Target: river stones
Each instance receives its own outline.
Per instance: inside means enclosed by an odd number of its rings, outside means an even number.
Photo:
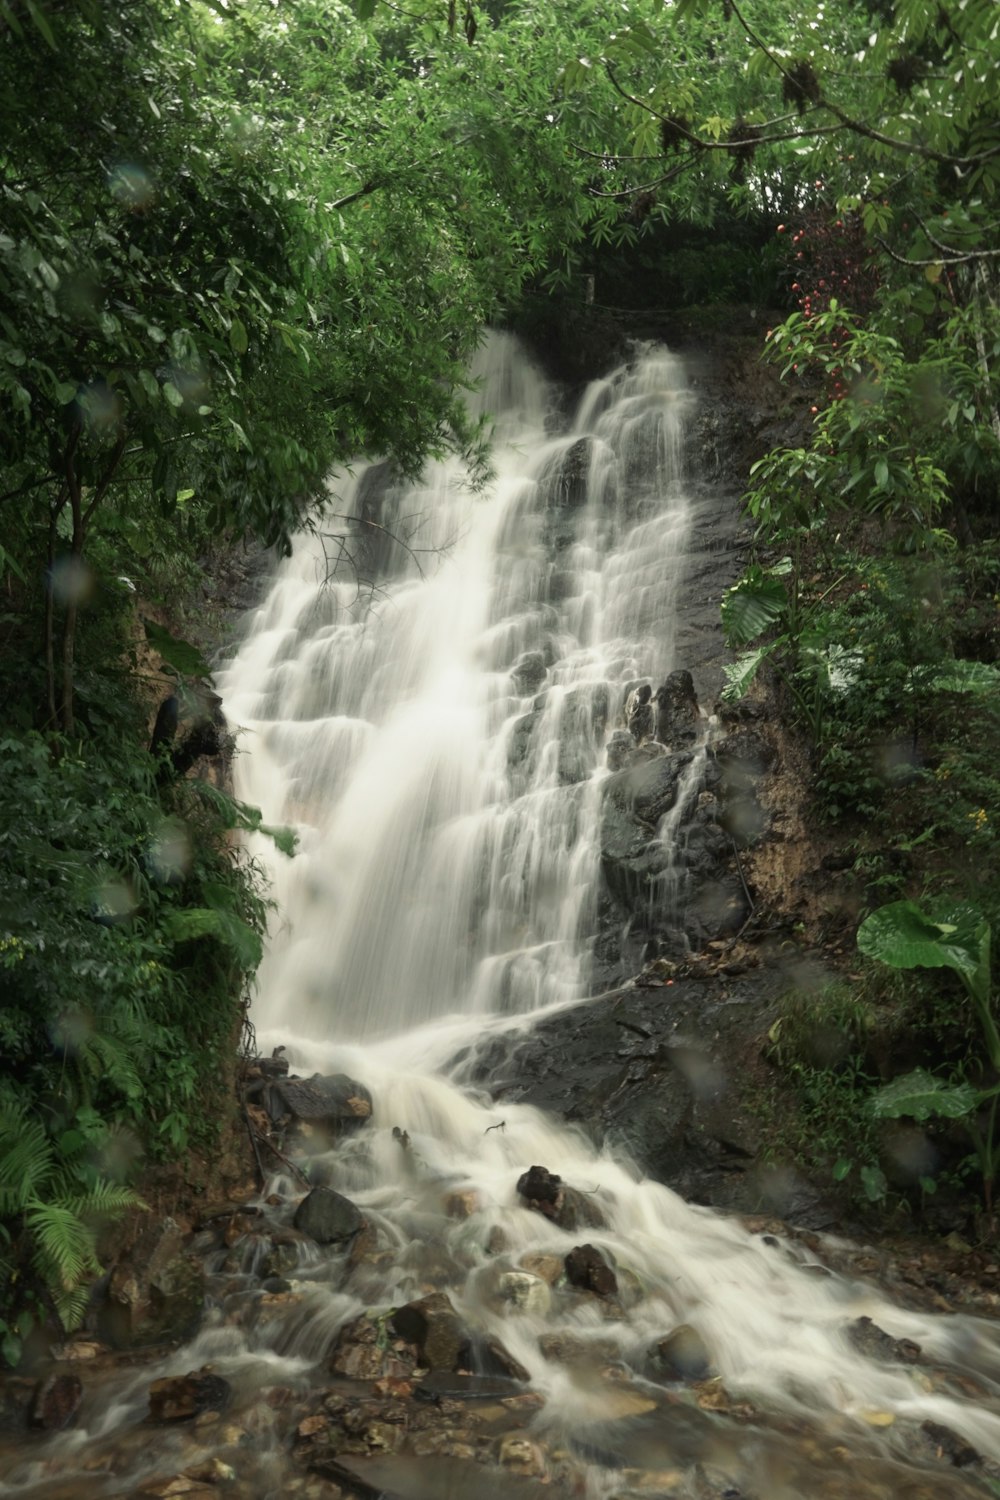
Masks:
[[[351,1201],[329,1188],[316,1187],[304,1198],[296,1210],[293,1222],[296,1229],[319,1244],[342,1244],[351,1239],[362,1229],[365,1223],[363,1215]]]
[[[386,1338],[385,1319],[363,1314],[340,1329],[330,1356],[328,1368],[332,1374],[360,1380],[404,1380],[411,1375],[417,1363],[418,1353],[415,1344],[401,1337],[390,1340]]]
[[[421,1361],[431,1370],[449,1372],[469,1370],[527,1381],[530,1373],[497,1340],[476,1334],[464,1324],[445,1293],[438,1291],[393,1311],[388,1320],[395,1333],[418,1349]]]
[[[921,1353],[920,1345],[909,1339],[896,1339],[884,1331],[866,1315],[855,1320],[848,1326],[847,1335],[852,1345],[866,1357],[887,1362],[914,1363],[919,1360]]]

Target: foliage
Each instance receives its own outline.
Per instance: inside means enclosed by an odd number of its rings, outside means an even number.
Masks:
[[[88,1281],[99,1271],[95,1226],[143,1204],[135,1193],[104,1176],[96,1165],[109,1138],[108,1126],[93,1110],[79,1109],[70,1125],[56,1136],[30,1114],[6,1083],[0,1093],[0,1226],[3,1230],[0,1277],[5,1288],[27,1276],[29,1289],[18,1314],[0,1320],[3,1336],[0,1352],[8,1364],[18,1363],[22,1339],[30,1330],[36,1314],[36,1287],[45,1290],[63,1327],[72,1328],[79,1322],[85,1305]],[[18,1241],[12,1242],[7,1225],[19,1226]],[[11,1311],[6,1297],[4,1311]]]
[[[990,952],[990,926],[976,907],[966,904],[937,903],[927,910],[907,900],[876,909],[859,928],[857,941],[860,951],[895,968],[949,968],[958,974],[975,1013],[985,1047],[986,1062],[995,1080],[1000,1072],[1000,1036],[992,1010]],[[967,1079],[957,1076],[945,1081],[920,1068],[876,1091],[871,1104],[876,1118],[910,1117],[921,1121],[935,1115],[961,1121],[971,1137],[982,1177],[987,1211],[992,1209],[992,1194],[1000,1153],[1000,1143],[996,1138],[996,1117],[1000,1080],[985,1087],[973,1087]]]
[[[0,976],[5,1000],[0,1022],[0,1228],[7,1243],[0,1312],[11,1327],[26,1309],[50,1307],[67,1327],[80,1314],[80,1285],[94,1269],[92,1220],[136,1202],[119,1180],[144,1153],[162,1155],[211,1138],[217,1080],[224,1077],[243,1015],[242,986],[258,960],[266,910],[242,855],[224,844],[226,826],[260,827],[259,815],[195,781],[163,782],[155,757],[103,735],[96,741],[72,744],[32,732],[0,738]],[[30,1114],[30,1132],[16,1123]]]

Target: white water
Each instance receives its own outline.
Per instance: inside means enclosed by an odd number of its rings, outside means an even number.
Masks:
[[[334,510],[355,514],[379,500],[378,520],[420,552],[391,548],[374,599],[359,599],[351,577],[327,579],[321,542],[303,536],[278,576],[222,686],[229,720],[243,729],[238,791],[273,823],[293,823],[302,842],[295,861],[270,858],[280,910],[254,1013],[262,1045],[285,1044],[298,1071],[345,1071],[369,1084],[377,1105],[372,1128],[331,1155],[332,1182],[363,1207],[397,1251],[391,1271],[363,1272],[335,1296],[319,1288],[282,1347],[319,1356],[341,1323],[365,1305],[401,1303],[448,1274],[451,1297],[473,1323],[498,1334],[547,1399],[538,1426],[581,1432],[614,1413],[609,1384],[597,1374],[610,1346],[626,1359],[681,1322],[701,1332],[730,1396],[807,1423],[814,1440],[872,1477],[870,1494],[896,1496],[920,1421],[944,1422],[986,1454],[1000,1459],[1000,1420],[994,1398],[977,1404],[910,1368],[876,1363],[857,1354],[843,1332],[861,1314],[943,1362],[976,1370],[989,1391],[1000,1371],[1000,1341],[992,1324],[904,1312],[867,1285],[811,1274],[795,1247],[770,1247],[735,1222],[689,1205],[529,1107],[493,1108],[455,1088],[440,1071],[444,1060],[480,1034],[586,993],[596,868],[596,815],[605,741],[630,678],[660,680],[674,665],[675,597],[693,510],[682,481],[683,421],[690,402],[679,363],[663,350],[646,350],[632,367],[590,388],[571,426],[558,426],[546,388],[507,337],[492,337],[480,361],[481,403],[499,414],[495,482],[481,495],[470,494],[458,464],[434,466],[420,487],[385,488],[382,471],[365,468],[333,480]],[[626,1316],[610,1323],[586,1308],[564,1316],[502,1313],[489,1292],[498,1262],[483,1251],[491,1226],[505,1229],[508,1267],[529,1251],[561,1254],[585,1237],[633,1274]],[[775,1440],[736,1441],[731,1434],[705,1455],[736,1483],[761,1484],[769,1500],[821,1493],[814,1469],[776,1455]],[[518,1204],[515,1181],[532,1162],[595,1194],[610,1227],[569,1235]],[[544,652],[545,692],[518,760],[510,745],[539,688],[518,690],[509,674],[523,652]],[[582,1372],[544,1358],[537,1339],[559,1326],[595,1343],[594,1369]],[[458,1224],[442,1215],[445,1194],[473,1190],[480,1208]],[[606,726],[573,705],[603,683],[611,685]],[[582,438],[590,460],[584,484],[557,468]],[[926,1493],[972,1493],[947,1469]],[[412,1149],[401,1152],[391,1127],[408,1130]],[[596,1465],[589,1493],[606,1491]]]
[[[505,335],[494,335],[481,357],[479,402],[499,415],[495,481],[484,495],[471,493],[460,463],[434,465],[421,485],[388,487],[385,470],[362,467],[332,480],[332,509],[356,516],[377,503],[379,523],[410,548],[383,540],[390,572],[361,597],[350,567],[328,576],[332,542],[323,534],[299,538],[222,684],[229,720],[242,732],[238,790],[274,823],[291,823],[301,836],[300,856],[275,874],[282,921],[262,970],[260,1012],[271,1026],[352,1039],[384,1035],[443,1014],[530,1010],[585,993],[588,965],[586,933],[596,878],[596,770],[603,762],[604,723],[592,721],[591,703],[612,723],[628,678],[662,677],[673,667],[674,599],[691,514],[681,475],[682,414],[688,400],[680,365],[666,350],[648,351],[637,365],[591,387],[570,430],[552,431],[546,387]],[[545,683],[518,691],[510,670],[526,652],[542,653]],[[542,685],[545,699],[527,726],[524,721]]]

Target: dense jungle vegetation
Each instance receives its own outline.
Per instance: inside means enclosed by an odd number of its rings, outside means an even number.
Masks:
[[[988,937],[999,916],[998,593],[1000,142],[994,104],[1000,32],[992,0],[835,0],[793,7],[775,0],[461,0],[0,0],[0,422],[4,435],[0,508],[0,1332],[9,1363],[32,1324],[55,1317],[72,1327],[96,1268],[94,1224],[132,1204],[139,1166],[210,1143],[267,917],[266,893],[231,833],[260,822],[192,764],[221,745],[205,660],[183,636],[184,605],[216,550],[245,538],[282,549],[297,527],[319,524],[324,475],[362,450],[380,450],[410,474],[433,452],[462,451],[478,478],[488,472],[487,436],[465,416],[462,373],[483,327],[544,296],[576,308],[591,277],[598,302],[635,306],[635,267],[649,305],[741,301],[779,309],[761,352],[813,400],[808,439],[757,464],[746,502],[759,530],[756,560],[724,602],[733,698],[768,680],[811,747],[817,816],[843,827],[867,910],[907,896],[903,955],[876,934],[859,991],[829,1003],[848,1020],[852,1138],[830,1147],[840,1177],[857,1170],[871,1198],[888,1190],[870,1122],[882,1110],[964,1119],[989,1193],[999,1057],[989,1022]],[[899,1004],[941,1071],[887,1104],[867,1042],[873,1008],[893,994],[886,964],[939,966]],[[808,1056],[790,1018],[780,1045],[786,1067],[819,1100],[844,1093],[846,1064]],[[324,518],[345,567],[356,554],[353,517]],[[175,688],[150,736],[166,674]]]

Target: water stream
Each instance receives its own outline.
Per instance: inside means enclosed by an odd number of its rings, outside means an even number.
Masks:
[[[293,823],[301,841],[294,861],[265,850],[279,907],[254,1014],[262,1053],[280,1044],[300,1075],[342,1073],[365,1083],[375,1101],[371,1123],[315,1158],[312,1171],[363,1210],[378,1249],[353,1261],[304,1248],[289,1275],[293,1296],[261,1306],[252,1238],[218,1263],[219,1300],[197,1340],[162,1367],[177,1373],[209,1363],[236,1387],[243,1437],[202,1434],[203,1447],[227,1454],[246,1496],[293,1495],[299,1482],[258,1398],[263,1389],[321,1387],[330,1350],[347,1322],[444,1288],[466,1324],[502,1342],[542,1399],[526,1431],[555,1494],[789,1500],[962,1496],[1000,1494],[980,1469],[967,1474],[935,1454],[922,1424],[939,1423],[991,1460],[1000,1460],[1000,1328],[982,1319],[904,1311],[867,1282],[828,1273],[795,1242],[751,1234],[737,1221],[691,1205],[566,1126],[525,1105],[497,1106],[449,1078],[447,1062],[476,1040],[585,999],[590,992],[603,753],[630,684],[673,670],[677,598],[696,509],[684,477],[684,423],[693,402],[679,361],[655,347],[589,390],[572,419],[511,339],[494,335],[481,353],[476,401],[498,415],[494,481],[473,494],[458,463],[434,465],[419,486],[396,485],[383,465],[364,465],[331,481],[331,511],[367,517],[347,541],[371,587],[332,567],[342,527],[298,539],[221,683],[229,719],[242,730],[237,790],[273,823]],[[160,1434],[154,1453],[142,1421],[149,1369],[124,1377],[59,1445],[73,1480],[24,1468],[0,1492],[91,1497],[122,1494],[190,1457],[177,1434]],[[693,1328],[718,1378],[716,1404],[649,1380],[645,1351],[681,1324]],[[406,1454],[371,1460],[375,1487],[416,1500],[491,1493],[484,1469],[426,1468]],[[594,1222],[569,1230],[524,1206],[515,1185],[531,1164],[544,1164],[593,1202]],[[586,1240],[617,1268],[618,1296],[603,1300],[548,1283],[537,1268]],[[859,1351],[846,1330],[860,1316],[924,1350],[917,1366]],[[279,1221],[303,1194],[294,1177],[277,1175],[268,1187]],[[532,1276],[509,1282],[528,1256]]]

